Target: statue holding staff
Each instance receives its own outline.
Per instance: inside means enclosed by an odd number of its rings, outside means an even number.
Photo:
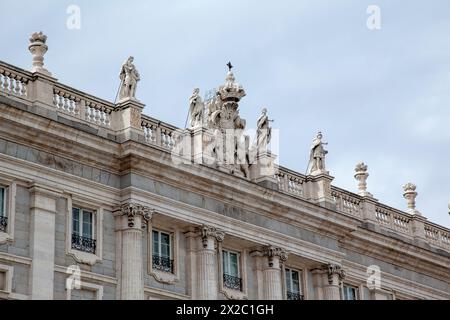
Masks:
[[[134,59],[131,55],[124,63],[121,68],[120,74],[120,78],[121,82],[119,92],[119,101],[128,98],[135,98],[137,84],[140,80],[140,75],[133,63]]]
[[[307,173],[310,174],[314,173],[316,171],[325,171],[325,156],[329,152],[325,150],[323,146],[329,144],[327,143],[322,141],[323,136],[321,132],[318,132],[318,133],[316,137],[313,141],[313,143],[310,152],[310,159],[309,161]]]

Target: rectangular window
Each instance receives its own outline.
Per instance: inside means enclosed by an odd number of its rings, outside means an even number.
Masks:
[[[0,186],[0,217],[5,217],[6,215],[6,190],[5,188]]]
[[[155,230],[152,230],[152,251],[153,265],[152,263],[154,269],[166,272],[172,273],[174,272],[173,268],[172,251],[172,236],[171,234]]]
[[[6,207],[7,199],[7,189],[4,187],[0,187],[0,232],[7,232],[8,219],[7,216],[7,205]]]
[[[72,248],[78,250],[86,252],[95,254],[96,245],[95,234],[95,211],[81,208],[73,207],[72,210]]]
[[[285,274],[286,294],[287,300],[303,300],[303,296],[301,288],[301,280],[300,276],[301,272],[292,269],[286,268],[285,269]]]
[[[6,272],[2,271],[0,271],[0,290],[6,290]]]
[[[240,276],[240,266],[239,262],[240,258],[240,254],[236,252],[226,251],[228,250],[222,250],[222,256],[223,278],[223,282],[225,287],[236,290],[241,291],[242,289],[242,280]]]
[[[347,284],[343,284],[342,290],[342,294],[343,300],[358,300],[358,289],[355,287]]]

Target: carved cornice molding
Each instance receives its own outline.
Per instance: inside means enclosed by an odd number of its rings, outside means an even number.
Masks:
[[[208,238],[213,237],[211,238],[215,238],[218,242],[222,242],[224,240],[225,234],[223,231],[219,230],[212,226],[205,225],[201,225],[203,226],[196,228],[196,231],[200,236],[202,240],[202,244],[204,248],[206,248],[208,244]]]
[[[134,203],[126,203],[121,206],[121,213],[122,215],[126,215],[128,218],[128,227],[133,228],[135,224],[135,217],[139,214],[142,218],[142,228],[145,228],[145,225],[149,222],[147,221],[151,220],[154,212],[154,209],[138,204]]]
[[[284,249],[277,247],[275,247],[270,245],[263,248],[263,256],[267,256],[269,259],[269,267],[273,267],[273,259],[274,257],[278,257],[281,263],[285,262],[286,261],[288,257],[288,253]]]

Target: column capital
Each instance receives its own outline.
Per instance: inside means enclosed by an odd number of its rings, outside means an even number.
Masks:
[[[195,232],[201,236],[203,248],[206,248],[208,245],[208,238],[213,238],[217,240],[215,241],[221,242],[223,241],[226,233],[212,226],[207,225],[203,225],[197,228],[196,227]]]
[[[334,280],[337,277],[339,283],[341,283],[345,278],[346,274],[345,272],[340,265],[336,264],[329,264],[324,268],[326,268],[328,276],[328,282],[331,286],[334,282]]]
[[[133,228],[135,225],[135,216],[141,216],[142,220],[142,228],[145,228],[145,226],[152,217],[155,210],[149,207],[138,204],[133,202],[129,202],[122,205],[116,212],[117,215],[123,215],[128,217],[128,227]]]
[[[262,252],[264,257],[265,256],[269,258],[269,267],[273,267],[274,263],[274,261],[273,263],[274,258],[279,258],[278,259],[281,263],[286,261],[288,257],[288,254],[286,250],[281,248],[272,246],[273,245],[269,245],[264,247]]]

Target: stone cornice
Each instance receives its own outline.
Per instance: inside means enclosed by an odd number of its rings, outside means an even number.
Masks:
[[[112,209],[120,202],[120,190],[95,182],[50,168],[45,167],[6,155],[0,154],[0,172],[4,172],[10,176],[14,176],[18,179],[25,181],[33,181],[45,185],[49,183],[53,185],[57,185],[65,194],[78,194],[86,198],[90,198],[101,199],[102,206]],[[45,179],[41,173],[45,171]]]
[[[344,254],[310,242],[296,238],[262,227],[238,220],[213,212],[161,196],[145,191],[131,187],[124,190],[132,193],[134,198],[142,203],[151,203],[157,212],[184,222],[188,224],[200,224],[205,223],[216,226],[222,230],[228,235],[248,240],[258,245],[262,245],[270,243],[274,246],[282,246],[292,254],[296,254],[303,257],[323,263],[340,261],[344,258]]]
[[[133,153],[133,157],[126,161],[134,166],[129,171],[177,187],[187,189],[208,197],[218,199],[223,202],[229,203],[261,214],[265,214],[277,219],[288,219],[293,223],[316,232],[329,236],[338,235],[355,230],[361,221],[347,215],[328,210],[313,203],[262,187],[254,183],[219,171],[206,166],[196,165],[183,166],[182,168],[173,167],[169,155],[162,157],[159,151],[151,152],[145,151],[142,146],[133,142],[127,142],[123,144],[124,151],[123,155]],[[195,175],[197,179],[187,178],[191,175]],[[273,210],[275,201],[278,210]],[[328,224],[324,224],[322,220],[327,220]],[[252,202],[248,201],[251,196]],[[211,189],[211,185],[216,186]],[[301,218],[297,215],[301,213]],[[301,225],[297,222],[301,220]]]
[[[365,230],[359,230],[359,232],[354,234],[351,238],[342,238],[340,242],[343,248],[369,256],[394,265],[401,265],[402,268],[425,274],[432,277],[440,279],[443,281],[448,281],[448,269],[450,258],[445,257],[431,252],[416,245],[408,244],[396,239],[390,238],[387,243],[386,236]],[[394,252],[391,248],[396,247],[399,249]]]
[[[59,122],[55,112],[56,119],[49,119],[42,116],[14,108],[4,108],[0,103],[0,118],[2,122],[0,129],[0,137],[10,140],[22,145],[26,145],[65,158],[95,166],[101,167],[104,170],[113,172],[117,174],[120,172],[120,164],[116,156],[119,152],[119,144],[96,134],[92,134],[97,130],[86,125],[86,128],[91,128],[90,132],[85,132],[80,128],[75,128],[70,126],[70,121]]]
[[[418,297],[424,299],[437,299],[447,297],[446,300],[450,299],[450,292],[447,292],[428,286],[400,277],[387,273],[381,270],[381,289],[386,288],[391,288],[394,293],[399,293],[410,296],[412,298],[417,299]],[[343,261],[342,263],[348,272],[346,276],[349,280],[353,280],[364,283],[367,281],[368,274],[367,273],[367,266],[349,261]]]

